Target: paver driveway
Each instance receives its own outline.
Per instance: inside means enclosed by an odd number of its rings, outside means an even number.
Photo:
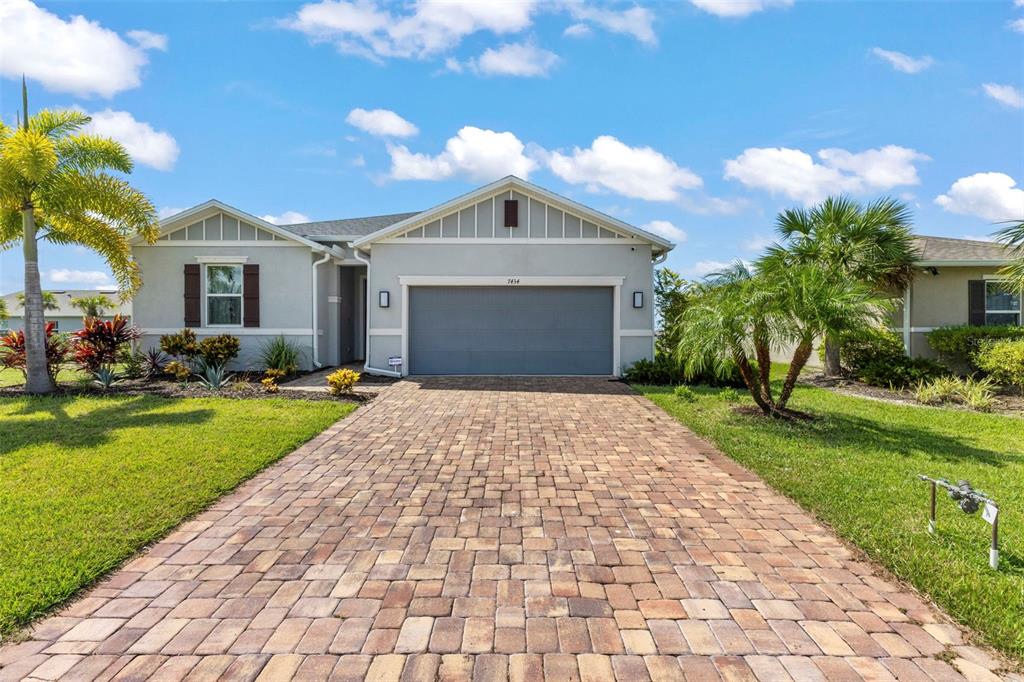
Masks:
[[[262,679],[499,680],[719,679],[962,679],[945,657],[971,678],[985,679],[998,664],[981,650],[962,645],[959,631],[921,599],[884,580],[799,509],[623,385],[594,379],[436,379],[399,384],[191,521],[59,614],[40,623],[29,641],[0,651],[0,678],[71,678]]]

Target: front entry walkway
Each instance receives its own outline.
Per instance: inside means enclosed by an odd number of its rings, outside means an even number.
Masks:
[[[982,650],[963,644],[960,631],[917,596],[881,576],[797,507],[622,384],[595,379],[431,379],[396,383],[374,401],[243,486],[120,570],[66,610],[39,623],[28,641],[0,649],[1,679],[198,679],[541,680],[889,679],[930,680],[991,679],[998,663]]]

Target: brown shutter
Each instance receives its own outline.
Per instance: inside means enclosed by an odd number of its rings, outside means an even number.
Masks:
[[[243,269],[243,327],[260,327],[260,321],[259,264],[244,264]]]
[[[201,327],[201,281],[199,264],[185,264],[184,269],[184,327]]]
[[[970,280],[968,283],[968,324],[974,326],[984,326],[986,318],[986,282],[983,280]]]
[[[518,227],[518,200],[504,200],[504,227]]]

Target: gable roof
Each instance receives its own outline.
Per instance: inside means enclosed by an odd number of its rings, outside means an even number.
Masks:
[[[207,212],[223,212],[237,219],[254,225],[286,239],[300,243],[315,251],[322,252],[329,251],[331,247],[320,244],[301,235],[274,224],[215,199],[211,199],[203,203],[163,219],[159,221],[159,236],[163,236],[195,220]],[[144,245],[145,241],[140,237],[136,236],[129,240],[132,245]]]
[[[631,225],[567,198],[549,191],[515,176],[510,175],[495,182],[484,186],[427,210],[413,215],[354,241],[352,247],[359,248],[399,233],[421,223],[426,223],[494,194],[511,189],[532,195],[550,204],[581,216],[596,224],[602,224],[611,228],[640,238],[659,248],[654,249],[656,254],[664,253],[673,249],[675,245],[661,237]]]
[[[312,238],[331,237],[338,241],[350,241],[368,235],[419,214],[419,211],[402,213],[354,218],[281,225],[281,227],[296,234]]]
[[[81,310],[71,305],[72,299],[90,297],[100,295],[105,295],[115,304],[105,313],[104,317],[109,317],[115,314],[130,315],[131,311],[130,303],[122,301],[116,287],[107,289],[55,289],[51,288],[43,290],[53,294],[59,309],[52,311],[48,310],[44,312],[44,317],[82,317],[83,314]],[[6,300],[8,315],[13,318],[21,318],[25,314],[17,298],[24,291],[17,291],[0,297]]]
[[[995,242],[928,236],[919,236],[914,239],[920,255],[918,265],[975,265],[1001,264],[1014,257],[1014,248]]]

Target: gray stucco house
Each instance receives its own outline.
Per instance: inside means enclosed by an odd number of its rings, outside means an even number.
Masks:
[[[52,293],[57,308],[53,310],[44,310],[45,322],[54,322],[58,332],[71,332],[82,328],[83,318],[83,311],[72,304],[75,299],[104,295],[115,305],[105,310],[102,319],[109,320],[116,315],[131,317],[131,304],[121,301],[119,294],[115,289],[47,289],[47,293]],[[20,298],[23,292],[18,291],[3,296],[8,314],[7,319],[0,319],[0,333],[11,331],[21,331],[24,327],[24,312]]]
[[[368,372],[386,374],[508,374],[619,375],[624,367],[654,354],[653,269],[673,247],[670,242],[511,175],[423,212],[277,226],[213,199],[161,221],[161,236],[153,245],[137,242],[132,247],[145,281],[134,301],[135,323],[143,329],[142,348],[158,345],[158,336],[188,326],[201,337],[229,332],[242,340],[241,366],[258,366],[259,347],[279,335],[303,349],[307,369],[363,361]]]

